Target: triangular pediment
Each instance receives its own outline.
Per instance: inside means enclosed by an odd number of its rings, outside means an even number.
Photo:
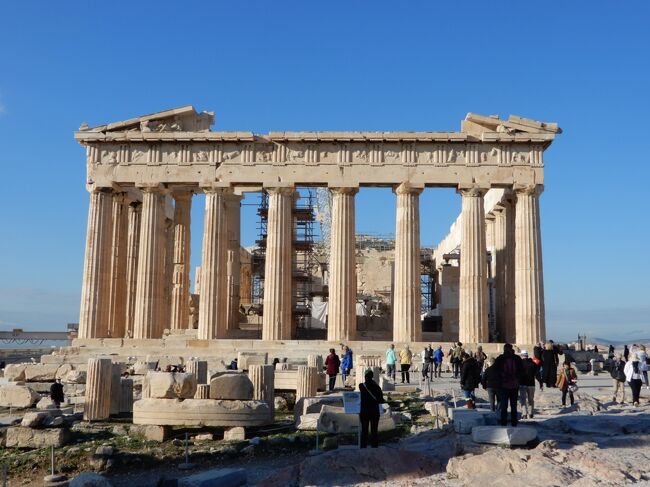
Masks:
[[[142,116],[122,121],[112,123],[91,128],[86,124],[82,124],[79,130],[83,132],[123,132],[128,131],[151,132],[200,132],[209,131],[209,127],[214,123],[214,112],[204,112],[198,113],[191,104]]]
[[[462,123],[462,132],[478,136],[485,132],[489,132],[502,133],[511,135],[520,134],[558,134],[563,132],[557,123],[550,123],[542,122],[514,115],[510,115],[508,120],[502,120],[496,115],[486,116],[472,113],[468,113],[465,119]]]

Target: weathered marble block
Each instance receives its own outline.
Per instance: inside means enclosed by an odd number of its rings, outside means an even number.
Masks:
[[[40,395],[38,394],[29,387],[25,385],[4,384],[0,386],[0,407],[27,408],[31,407],[40,399]]]
[[[60,447],[66,444],[70,438],[69,431],[63,428],[35,429],[19,426],[8,428],[6,434],[6,447],[29,448],[33,449],[53,446]]]
[[[252,381],[244,374],[226,374],[212,378],[210,384],[210,399],[242,400],[249,400],[253,399],[253,395],[254,389]]]
[[[188,399],[193,398],[196,392],[197,384],[195,374],[181,373],[159,372],[149,372],[146,377],[143,387],[147,392],[145,397],[173,399],[173,398]]]

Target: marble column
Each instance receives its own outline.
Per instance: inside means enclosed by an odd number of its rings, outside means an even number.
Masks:
[[[157,187],[146,187],[141,189],[143,198],[139,242],[137,280],[133,337],[138,339],[149,338],[161,338],[158,334],[163,316],[161,316],[163,294],[164,260],[165,250],[162,229],[164,222],[164,199],[161,189]]]
[[[235,330],[239,328],[240,283],[240,274],[241,270],[240,259],[240,232],[241,204],[242,196],[231,194],[226,199],[227,226],[228,238],[227,263],[228,294],[227,299],[228,330]]]
[[[173,271],[171,296],[170,329],[186,329],[189,325],[190,273],[190,234],[192,191],[185,191],[177,190],[172,194],[175,200],[173,238]]]
[[[84,420],[88,421],[108,419],[110,415],[111,401],[112,371],[112,363],[110,358],[92,358],[88,360],[84,408]]]
[[[269,204],[267,228],[263,306],[263,317],[262,340],[286,340],[291,339],[292,331],[292,260],[293,219],[292,212],[294,196],[294,188],[267,188],[269,195]]]
[[[163,265],[163,276],[162,295],[159,326],[158,325],[157,336],[163,336],[164,330],[171,328],[171,309],[173,282],[174,264],[174,223],[172,218],[164,218],[163,224],[161,230],[161,240],[164,244]],[[166,208],[166,202],[163,202],[163,208]]]
[[[514,293],[514,253],[515,249],[514,236],[514,219],[515,209],[511,198],[504,198],[495,211],[495,268],[496,308],[497,329],[499,333],[499,342],[515,343]]]
[[[125,326],[125,337],[133,337],[134,326],[137,280],[138,258],[142,204],[139,202],[132,202],[128,208],[128,217],[126,271],[126,285]]]
[[[94,188],[90,191],[90,199],[88,219],[80,311],[78,338],[98,338],[107,336],[108,330],[108,313],[109,307],[110,273],[111,223],[112,199],[110,189]]]
[[[205,340],[226,337],[227,329],[227,275],[226,262],[228,245],[225,201],[226,195],[230,190],[226,188],[210,188],[204,188],[205,199],[204,234],[202,248],[202,259],[200,275],[200,289],[198,338]]]
[[[249,368],[248,374],[253,384],[253,400],[264,401],[267,403],[270,411],[270,419],[273,420],[274,416],[274,365],[251,365]]]
[[[393,303],[393,342],[417,342],[422,340],[421,315],[420,260],[420,237],[419,198],[422,188],[411,187],[407,182],[396,187],[397,203],[394,280]]]
[[[481,343],[489,341],[488,319],[486,243],[485,230],[485,218],[483,196],[487,190],[474,187],[466,189],[458,189],[462,196],[461,229],[459,307],[459,340],[463,343]]]
[[[194,396],[195,399],[209,399],[210,385],[208,384],[197,384],[197,388],[196,392]]]
[[[125,194],[113,194],[112,207],[112,234],[111,257],[110,287],[108,321],[108,336],[115,338],[124,338],[125,330],[126,306],[126,267],[127,261],[128,201]]]
[[[206,384],[208,377],[208,362],[205,360],[192,359],[187,361],[185,365],[187,373],[192,373],[196,376],[197,384]]]
[[[327,337],[327,341],[344,341],[353,340],[356,334],[356,306],[357,288],[355,242],[355,197],[358,188],[331,188],[332,198],[332,211],[329,268],[329,285]]]
[[[545,340],[545,315],[543,281],[539,204],[539,196],[543,188],[540,184],[516,188],[515,244],[515,308],[516,342],[521,345],[531,345]]]
[[[301,397],[311,397],[316,396],[317,392],[319,376],[318,375],[318,371],[315,367],[303,366],[299,366],[298,368],[296,384],[296,404]]]
[[[121,377],[120,380],[119,408],[119,413],[132,413],[133,409],[133,379],[129,378]]]

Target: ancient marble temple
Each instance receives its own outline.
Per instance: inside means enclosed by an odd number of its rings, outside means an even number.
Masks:
[[[330,341],[355,339],[356,268],[355,263],[355,195],[360,187],[379,186],[392,188],[397,202],[393,302],[393,341],[416,342],[422,339],[420,311],[420,195],[425,188],[455,187],[462,198],[460,258],[459,340],[467,343],[488,342],[486,235],[484,196],[490,188],[506,189],[494,229],[510,273],[495,284],[503,287],[498,305],[510,309],[511,340],[528,345],[545,338],[545,322],[539,203],[544,181],[543,153],[561,131],[558,125],[512,116],[506,120],[469,113],[458,132],[271,132],[267,134],[211,131],[214,115],[188,106],[92,128],[84,124],[74,136],[86,149],[89,208],[79,328],[79,338],[127,337],[137,339],[160,338],[165,330],[190,328],[189,297],[190,212],[193,194],[205,193],[204,233],[201,260],[201,286],[197,340],[225,340],[237,325],[240,203],[243,193],[266,190],[269,198],[262,340],[292,340],[292,208],[296,186],[327,186],[332,194],[328,337]]]

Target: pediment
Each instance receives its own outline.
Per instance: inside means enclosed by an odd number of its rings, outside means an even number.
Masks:
[[[91,128],[85,122],[79,129],[80,132],[148,132],[205,132],[210,131],[210,127],[214,122],[214,112],[197,112],[192,105],[185,106],[158,112],[122,121],[112,123]]]
[[[510,135],[523,134],[559,134],[563,132],[557,123],[546,123],[514,115],[510,115],[508,120],[501,120],[498,115],[486,116],[472,113],[468,113],[461,125],[461,130],[466,133],[479,136],[485,132],[501,133]]]

